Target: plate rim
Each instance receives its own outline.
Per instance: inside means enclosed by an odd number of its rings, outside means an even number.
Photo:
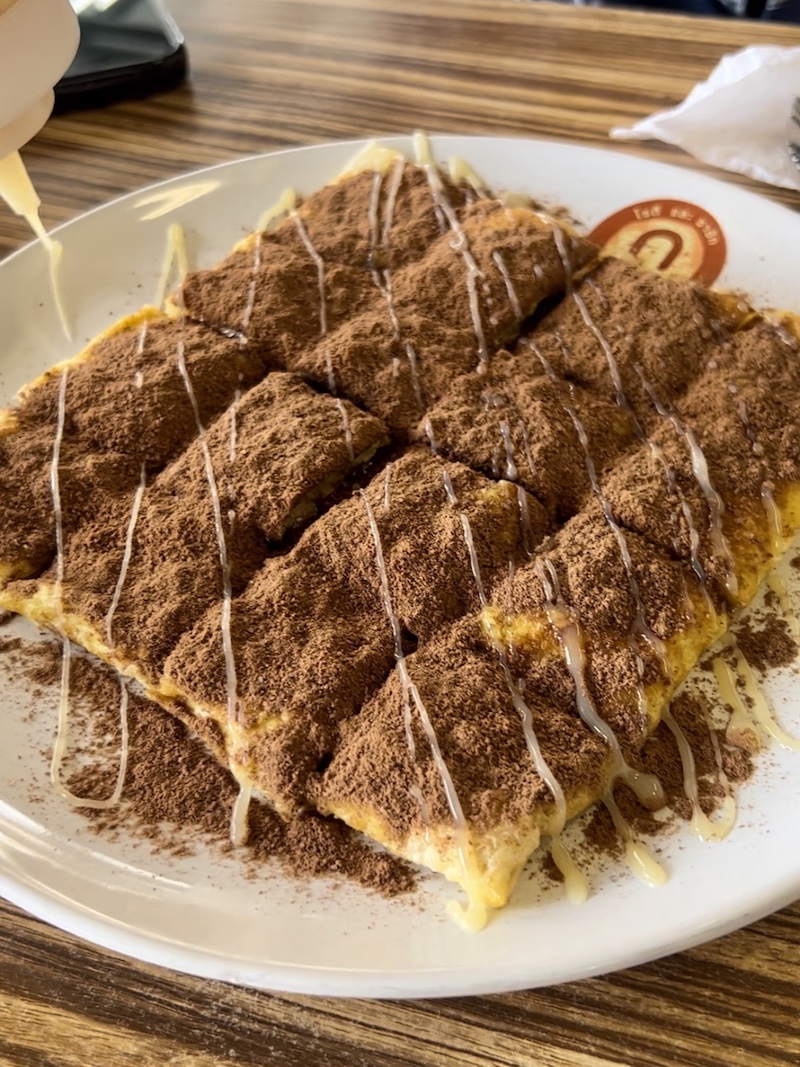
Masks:
[[[108,915],[83,915],[84,906],[76,902],[59,903],[52,889],[30,886],[6,872],[0,847],[0,895],[39,918],[108,951],[119,953],[132,959],[207,978],[306,995],[370,997],[376,999],[402,997],[434,997],[505,992],[585,978],[641,964],[727,934],[782,907],[800,897],[800,868],[749,899],[747,908],[733,916],[728,915],[683,934],[678,939],[620,952],[616,958],[588,959],[586,967],[563,974],[553,967],[554,977],[525,977],[525,968],[515,967],[510,976],[498,965],[490,969],[479,965],[408,968],[394,972],[349,966],[343,969],[270,961],[264,966],[228,960],[214,951],[168,941],[149,931],[127,929]],[[800,216],[791,208],[756,191],[685,166],[652,160],[619,147],[604,147],[555,139],[466,134],[430,134],[434,156],[441,160],[454,143],[476,146],[505,143],[554,151],[599,156],[610,162],[624,159],[638,170],[663,173],[667,185],[671,175],[707,188],[721,187],[734,198],[757,202],[759,212],[777,210],[776,219],[791,218],[800,229]],[[78,214],[50,231],[55,237],[92,216],[185,181],[281,157],[295,157],[351,148],[353,155],[372,140],[411,153],[412,135],[391,135],[286,147],[229,160],[177,174],[123,194]],[[0,277],[20,258],[39,245],[35,238],[10,254],[0,264]]]

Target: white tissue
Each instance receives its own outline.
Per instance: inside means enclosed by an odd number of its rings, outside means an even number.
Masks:
[[[609,135],[623,139],[657,139],[677,146],[706,162],[780,187],[800,190],[800,173],[789,158],[786,147],[788,141],[800,142],[800,131],[790,118],[794,97],[800,97],[800,47],[758,46],[753,45],[723,58],[706,81],[697,85],[680,105],[673,109],[652,115],[630,128],[613,128]]]

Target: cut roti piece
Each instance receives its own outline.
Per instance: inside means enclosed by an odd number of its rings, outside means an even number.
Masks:
[[[264,363],[234,342],[193,323],[179,324],[150,307],[117,323],[74,358],[56,366],[24,388],[16,406],[0,414],[0,581],[36,573],[49,564],[57,550],[51,475],[54,450],[58,442],[64,529],[74,530],[95,514],[108,494],[135,489],[144,468],[148,477],[162,468],[193,440],[197,432],[197,416],[178,367],[179,351],[192,382],[197,412],[204,423],[224,411],[239,390],[248,388],[265,373]]]

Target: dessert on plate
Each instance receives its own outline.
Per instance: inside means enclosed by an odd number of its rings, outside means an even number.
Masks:
[[[302,203],[287,196],[278,215],[213,268],[189,273],[164,310],[144,308],[32,383],[0,418],[0,605],[64,636],[105,660],[168,709],[198,720],[240,785],[234,835],[245,837],[250,798],[273,805],[286,819],[309,809],[340,819],[387,849],[459,883],[467,893],[471,926],[507,902],[520,870],[545,836],[561,869],[574,870],[559,837],[567,820],[600,799],[609,807],[633,868],[657,881],[660,868],[619,811],[613,787],[621,781],[652,807],[660,803],[658,780],[635,769],[636,757],[686,675],[750,600],[800,525],[800,452],[795,431],[800,402],[800,319],[770,319],[730,296],[605,258],[573,228],[537,209],[497,198],[466,170],[447,177],[424,154],[416,164],[389,150],[374,150]]]

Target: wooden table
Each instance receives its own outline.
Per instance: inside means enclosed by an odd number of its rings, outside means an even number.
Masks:
[[[191,85],[163,97],[55,119],[24,153],[44,201],[44,221],[51,226],[111,197],[191,168],[288,145],[407,131],[506,133],[605,143],[608,128],[677,102],[724,54],[754,41],[800,45],[800,29],[734,20],[710,20],[496,0],[174,0],[171,7],[187,36],[193,71]],[[209,1067],[226,1063],[264,1067],[359,1067],[529,1065],[665,1067],[771,1067],[800,1063],[800,904],[710,945],[619,974],[540,991],[437,1002],[375,1003],[261,994],[164,972],[96,950],[0,904],[0,1065]],[[28,236],[22,223],[0,210],[0,252],[17,247]],[[622,149],[688,166],[697,164],[667,147],[650,145]],[[800,196],[762,188],[763,192],[800,209]]]

